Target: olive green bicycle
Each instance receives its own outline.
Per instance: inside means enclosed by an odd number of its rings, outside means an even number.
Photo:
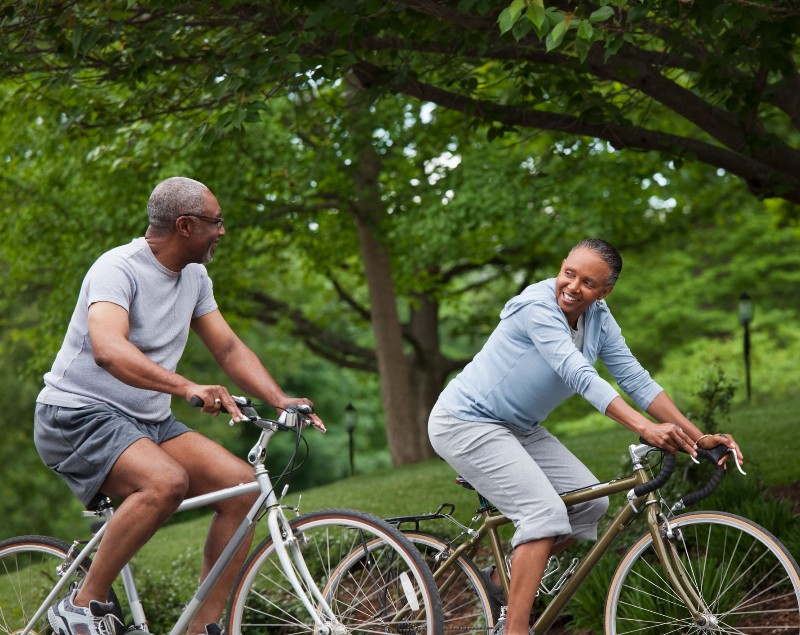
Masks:
[[[544,635],[616,540],[631,529],[633,520],[643,515],[648,529],[622,557],[610,581],[603,616],[604,633],[648,635],[723,633],[800,634],[800,569],[789,551],[768,531],[748,519],[717,510],[674,514],[710,495],[722,480],[726,470],[718,464],[711,478],[702,489],[685,496],[671,507],[658,490],[668,481],[675,467],[675,456],[645,444],[629,446],[632,475],[563,494],[562,499],[567,506],[627,491],[627,502],[586,555],[564,563],[552,556],[537,594],[551,596],[545,608],[532,621],[535,635]],[[480,506],[468,527],[453,519],[454,505],[444,503],[435,513],[387,519],[400,527],[424,555],[434,573],[443,605],[445,632],[491,634],[508,596],[511,567],[497,529],[510,522],[479,494]],[[486,544],[499,574],[503,597],[473,561],[482,546]],[[420,530],[421,523],[441,518],[458,526],[458,536],[451,541]],[[710,451],[699,450],[697,455],[716,464],[728,448],[720,446]],[[663,457],[659,473],[651,480],[651,456]],[[472,488],[459,477],[460,484]]]

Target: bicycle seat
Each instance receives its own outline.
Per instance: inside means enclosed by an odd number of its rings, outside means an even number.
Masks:
[[[112,505],[112,500],[102,493],[98,493],[89,503],[86,507],[87,512],[97,513],[108,507]]]
[[[472,490],[474,491],[475,489],[467,480],[462,477],[463,476],[458,475],[455,480],[456,483],[461,486],[467,489]]]

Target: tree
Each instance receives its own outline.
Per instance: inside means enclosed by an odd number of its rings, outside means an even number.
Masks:
[[[462,0],[457,3],[426,0],[342,0],[258,3],[235,1],[124,3],[20,0],[6,5],[0,31],[0,63],[5,75],[50,89],[55,83],[77,87],[125,86],[125,93],[95,94],[89,102],[64,104],[72,122],[86,127],[213,109],[208,126],[218,129],[254,120],[270,94],[313,78],[336,79],[353,72],[362,86],[438,104],[493,125],[495,131],[531,128],[557,131],[567,138],[586,137],[606,140],[616,148],[659,152],[680,161],[695,161],[736,174],[758,197],[778,197],[800,204],[800,153],[797,149],[800,105],[796,47],[800,30],[800,10],[792,0],[728,0],[713,3],[688,0],[653,0],[544,3],[540,0],[515,0],[501,13],[490,0]]]
[[[230,198],[257,227],[249,236],[263,244],[284,248],[338,303],[303,308],[249,279],[233,283],[250,298],[249,314],[268,322],[282,313],[313,350],[350,367],[380,370],[389,434],[398,464],[429,456],[424,431],[425,418],[446,376],[461,365],[471,346],[445,354],[440,333],[466,332],[475,319],[475,306],[459,314],[458,293],[472,298],[488,285],[506,296],[532,275],[550,271],[571,242],[591,228],[624,246],[641,244],[667,227],[684,228],[690,217],[665,211],[653,216],[645,199],[620,211],[614,199],[657,171],[679,171],[681,160],[693,157],[746,178],[763,178],[762,194],[793,198],[793,177],[762,161],[766,142],[784,169],[793,163],[792,145],[768,136],[778,131],[790,137],[797,132],[777,109],[751,117],[752,144],[728,150],[703,127],[715,117],[689,118],[700,106],[685,88],[692,80],[714,109],[741,108],[737,93],[720,106],[718,92],[702,83],[713,80],[711,57],[701,73],[686,69],[688,52],[680,50],[683,25],[670,20],[682,3],[635,3],[591,15],[583,4],[537,13],[535,8],[497,23],[489,2],[311,2],[302,4],[223,2],[125,4],[21,1],[6,5],[0,25],[0,62],[7,78],[18,83],[17,103],[23,108],[49,102],[70,131],[104,136],[99,152],[117,156],[120,170],[138,171],[122,159],[161,161],[152,148],[152,135],[172,136],[166,148],[188,148],[199,137],[215,154],[238,145],[255,155],[224,164]],[[768,12],[751,20],[758,30],[757,53],[770,28],[777,42],[794,42],[788,26],[797,16],[784,9],[781,22]],[[718,28],[722,40],[743,26],[723,28],[739,4],[731,0],[720,14],[686,14],[687,30]],[[262,177],[259,160],[276,156],[268,146],[279,138],[289,146],[281,159],[295,167],[284,183]],[[567,194],[547,174],[556,164],[592,166],[570,184],[583,183]],[[421,111],[423,102],[441,104],[432,123],[403,129],[405,108]],[[609,162],[635,176],[601,188]],[[375,338],[330,315],[343,309],[358,325],[370,319]],[[223,174],[222,157],[192,158],[191,165]],[[620,155],[609,146],[661,151],[665,156]],[[482,323],[495,321],[497,297],[479,309]],[[277,221],[290,232],[292,243],[273,235],[266,223]],[[262,255],[241,255],[251,272],[265,264]],[[790,73],[781,66],[766,81],[789,81]],[[787,45],[783,59],[762,62],[762,71],[795,54]],[[493,143],[474,140],[486,125]],[[324,111],[326,99],[336,105],[341,115]],[[445,326],[440,315],[442,298],[448,302]],[[366,294],[354,278],[362,274],[368,283]],[[447,155],[461,162],[454,167],[442,166]],[[563,36],[556,47],[552,37],[560,28]],[[559,135],[535,135],[539,127]],[[598,211],[590,220],[585,217],[587,207]],[[267,133],[263,144],[250,136]]]

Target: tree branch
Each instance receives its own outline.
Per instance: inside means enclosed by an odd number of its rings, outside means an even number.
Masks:
[[[606,122],[599,124],[590,123],[573,116],[500,104],[483,100],[475,100],[410,78],[392,79],[392,90],[485,120],[492,120],[506,125],[550,130],[603,139],[611,143],[616,148],[631,148],[646,151],[661,151],[678,157],[693,158],[712,166],[721,168],[743,179],[754,194],[761,196],[780,196],[800,204],[800,181],[796,176],[779,172],[756,160],[699,140],[633,126],[627,126]],[[362,60],[353,69],[364,76],[364,81],[375,86],[385,83],[393,73]]]

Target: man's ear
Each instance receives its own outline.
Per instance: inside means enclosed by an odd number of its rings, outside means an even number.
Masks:
[[[603,292],[601,299],[603,299],[609,295],[615,286],[613,284],[611,285],[607,285]]]
[[[192,233],[194,228],[194,224],[190,216],[181,216],[176,219],[175,224],[175,229],[178,234],[182,236],[188,236]]]

